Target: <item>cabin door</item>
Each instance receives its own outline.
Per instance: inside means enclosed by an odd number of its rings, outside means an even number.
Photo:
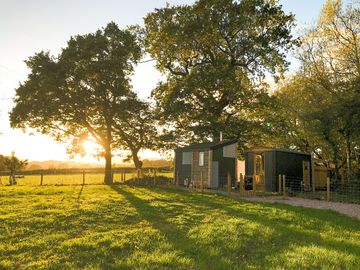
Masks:
[[[211,172],[212,174],[210,180],[211,178],[211,188],[218,188],[219,186],[219,163],[217,161],[213,161],[212,164],[211,168]]]
[[[254,156],[254,177],[253,184],[257,185],[255,187],[256,190],[265,190],[264,173],[264,156],[259,154]]]
[[[304,188],[307,192],[308,191],[311,189],[310,184],[310,162],[308,161],[304,161],[302,162],[303,168],[303,178]]]

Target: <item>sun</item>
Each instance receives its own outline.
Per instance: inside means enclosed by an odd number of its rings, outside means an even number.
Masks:
[[[89,155],[93,155],[97,153],[99,148],[99,145],[91,141],[87,140],[83,143],[83,147],[85,151],[85,153]]]

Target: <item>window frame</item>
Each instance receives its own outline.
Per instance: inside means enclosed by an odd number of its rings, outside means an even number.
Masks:
[[[193,155],[192,157],[193,153],[191,152],[182,152],[182,165],[192,165],[192,159]]]
[[[202,152],[199,152],[199,166],[203,167],[204,165],[205,156],[205,152],[204,151],[200,151]]]

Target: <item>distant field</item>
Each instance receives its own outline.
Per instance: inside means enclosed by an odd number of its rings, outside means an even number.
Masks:
[[[47,174],[45,173],[43,177],[43,185],[71,185],[82,184],[83,180],[83,177],[82,173],[62,174]],[[40,185],[41,178],[40,173],[36,175],[24,175],[24,178],[17,179],[18,185]],[[104,183],[104,173],[85,173],[85,184],[100,184]],[[164,176],[169,178],[173,178],[173,172],[158,172],[157,175],[160,176]],[[137,176],[135,172],[130,172],[125,174],[127,180],[131,179]],[[114,182],[121,182],[121,173],[114,173]],[[8,184],[8,176],[1,176],[1,182],[3,185]]]
[[[131,187],[124,185],[115,186],[96,185],[92,186],[26,186],[0,187],[0,269],[360,269],[360,221],[329,211],[308,209],[289,206],[246,202],[216,195],[205,195],[167,189]]]

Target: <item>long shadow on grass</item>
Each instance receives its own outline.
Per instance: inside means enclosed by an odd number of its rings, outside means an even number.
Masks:
[[[318,210],[308,210],[296,207],[277,205],[271,205],[241,202],[220,196],[212,195],[204,195],[167,190],[160,190],[156,189],[151,191],[157,192],[162,195],[168,195],[173,194],[177,196],[173,200],[178,199],[182,201],[186,201],[190,206],[196,208],[201,206],[202,210],[207,209],[218,209],[224,212],[227,216],[245,219],[260,225],[264,228],[271,228],[274,232],[265,243],[256,243],[257,239],[253,239],[257,246],[248,249],[247,257],[260,258],[265,256],[276,257],[276,255],[288,250],[291,245],[300,246],[309,246],[313,245],[330,250],[340,251],[346,254],[352,254],[356,256],[360,256],[360,245],[350,243],[343,239],[325,239],[321,237],[322,228],[321,224],[326,223],[338,230],[345,229],[351,231],[357,231],[359,222],[349,219],[347,223],[336,219],[339,215],[329,212]],[[118,192],[122,194],[138,208],[142,208],[151,212],[158,211],[160,216],[161,209],[155,209],[144,201],[125,191],[119,189]],[[285,217],[266,215],[265,211],[259,209],[264,208],[270,210],[274,208],[295,214],[294,220]],[[303,218],[315,220],[310,225],[302,224]],[[154,193],[150,193],[140,189],[138,192],[142,192],[155,198]],[[261,260],[253,260],[252,263],[259,266],[263,266],[263,263],[258,264]],[[161,201],[168,202],[168,199],[157,198],[157,201]],[[165,219],[161,217],[160,222],[165,223]],[[252,206],[256,206],[252,209],[246,209]],[[270,249],[272,249],[272,254],[268,254]],[[256,207],[261,206],[257,211]],[[239,207],[240,202],[243,207]],[[294,226],[297,222],[299,226]],[[170,224],[174,227],[176,225]]]
[[[81,188],[78,194],[77,199],[77,203],[79,203],[81,197],[84,187],[84,185],[81,185]]]
[[[171,189],[157,189],[156,192],[160,194],[177,194],[181,198],[185,198],[186,201],[194,205],[205,205],[221,209],[227,212],[229,215],[243,217],[247,217],[252,219],[256,218],[269,224],[274,225],[280,222],[280,225],[285,225],[294,224],[304,218],[312,221],[312,224],[308,225],[303,223],[301,225],[304,229],[322,232],[323,225],[325,224],[341,230],[355,231],[359,231],[359,226],[360,222],[354,218],[350,218],[346,216],[337,213],[330,210],[318,209],[311,209],[303,207],[292,206],[279,203],[268,203],[252,202],[241,200],[241,198],[230,198],[224,195],[210,194],[202,195],[198,193],[194,193],[184,190],[178,191]],[[294,215],[298,220],[291,220],[274,216],[270,212],[268,216],[265,210],[271,211],[269,210],[276,209],[281,211],[285,211]],[[256,206],[251,210],[261,211],[257,208],[263,208],[262,213],[255,213],[247,208],[247,206]],[[357,244],[356,247],[360,248]]]
[[[243,200],[239,197],[231,197],[231,199],[225,195],[217,194],[204,194],[204,195],[186,190],[166,189],[156,189],[156,192],[163,195],[166,194],[173,194],[179,197],[197,205],[206,203],[206,205],[212,204],[212,207],[238,211],[243,211],[247,209],[234,208],[240,204],[247,205],[255,205],[267,210],[275,209],[282,210],[300,216],[305,216],[319,223],[326,223],[332,226],[338,226],[343,229],[359,231],[359,221],[354,218],[351,218],[327,209],[314,209],[298,206],[293,206],[280,203],[252,202]],[[308,225],[302,224],[306,227]],[[344,222],[345,218],[347,222]],[[313,229],[312,227],[307,229]]]
[[[161,232],[169,243],[173,246],[176,251],[180,252],[180,256],[190,259],[195,269],[233,269],[233,262],[230,261],[223,258],[216,257],[209,254],[207,249],[204,249],[194,243],[194,240],[189,238],[187,234],[188,229],[180,228],[175,224],[166,220],[166,216],[164,213],[163,209],[153,206],[146,200],[140,198],[132,193],[127,191],[123,188],[116,186],[112,186],[112,189],[126,198],[136,209],[141,217],[149,222],[153,227]],[[137,188],[136,192],[140,190]]]

